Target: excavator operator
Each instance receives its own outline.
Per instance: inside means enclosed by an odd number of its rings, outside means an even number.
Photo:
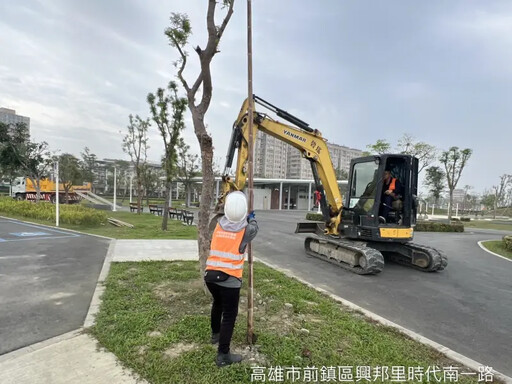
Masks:
[[[386,169],[384,173],[383,180],[383,184],[381,200],[381,206],[379,216],[384,219],[386,223],[396,221],[395,218],[390,217],[390,212],[393,210],[398,210],[403,193],[403,187],[397,178],[392,177],[390,169]]]

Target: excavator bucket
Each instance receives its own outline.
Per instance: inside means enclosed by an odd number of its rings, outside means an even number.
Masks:
[[[324,233],[324,227],[325,227],[324,223],[314,222],[298,222],[296,228],[295,233],[314,233],[318,235],[323,235]]]

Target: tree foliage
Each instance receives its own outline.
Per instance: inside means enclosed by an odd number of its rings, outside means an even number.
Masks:
[[[123,139],[123,151],[129,155],[136,174],[137,186],[137,213],[140,214],[141,212],[142,192],[143,194],[142,186],[143,174],[147,163],[148,137],[147,135],[150,124],[148,119],[144,120],[137,115],[134,118],[130,113],[129,118],[129,124],[127,127],[128,132]]]
[[[429,191],[432,195],[434,197],[435,205],[438,206],[440,196],[445,187],[445,174],[441,168],[437,166],[432,166],[426,169],[426,175],[424,183],[429,189]]]
[[[178,179],[185,187],[186,201],[186,205],[189,206],[190,204],[189,197],[189,193],[193,183],[193,178],[200,176],[200,159],[198,155],[189,153],[190,147],[181,141],[179,149],[178,174]]]
[[[73,155],[68,153],[64,153],[58,157],[59,165],[59,182],[63,184],[65,195],[65,200],[66,204],[69,203],[69,193],[73,185],[78,185],[82,184],[83,180],[83,175],[79,160]]]
[[[443,151],[439,160],[444,166],[446,174],[447,185],[448,185],[450,196],[450,206],[448,214],[448,218],[451,219],[453,207],[453,192],[457,185],[464,169],[472,153],[472,150],[468,148],[461,150],[458,147],[454,146],[447,151]]]
[[[425,142],[418,141],[412,136],[408,134],[404,134],[398,141],[394,151],[398,153],[410,155],[418,158],[419,165],[418,172],[421,173],[421,171],[435,162],[437,155],[437,151],[436,147]],[[373,144],[367,145],[367,150],[366,155],[375,154],[383,154],[392,152],[392,146],[386,139],[379,139]]]
[[[166,175],[166,190],[165,197],[164,212],[168,212],[171,187],[171,183],[173,179],[177,174],[177,167],[178,145],[180,142],[180,136],[182,131],[185,127],[185,113],[187,105],[187,99],[178,96],[178,87],[176,82],[172,81],[167,87],[168,95],[163,88],[159,88],[155,94],[149,93],[147,97],[147,101],[149,105],[152,119],[156,125],[163,140],[165,153],[163,165]],[[168,215],[164,213],[162,223],[162,230],[167,230]]]

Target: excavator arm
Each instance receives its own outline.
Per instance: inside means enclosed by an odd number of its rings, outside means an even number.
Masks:
[[[284,124],[273,119],[266,114],[255,111],[253,113],[253,126],[255,130],[253,137],[255,141],[257,131],[261,131],[298,149],[307,160],[311,163],[316,189],[321,192],[320,204],[325,223],[326,234],[338,235],[338,228],[341,219],[342,197],[338,185],[335,172],[325,140],[322,136],[320,131],[310,128],[308,124],[285,111],[278,108],[255,95],[253,99],[255,103],[261,105],[294,125]],[[245,99],[233,128],[224,173],[222,191],[217,207],[217,211],[221,211],[226,194],[235,190],[243,190],[247,181],[248,173],[249,123],[248,113],[249,100]],[[235,170],[232,169],[236,150],[238,150],[238,156]],[[234,179],[229,176],[230,172],[234,172]]]

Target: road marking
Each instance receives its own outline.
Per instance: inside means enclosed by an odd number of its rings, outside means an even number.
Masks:
[[[8,240],[4,240],[4,242],[13,242],[30,241],[34,241],[50,239],[60,239],[77,237],[81,236],[79,235],[68,235],[66,236],[55,236],[41,237],[25,238]]]
[[[19,232],[15,233],[8,233],[11,235],[18,237],[30,237],[41,236],[45,236],[49,235],[48,233],[44,232]]]
[[[41,255],[15,255],[1,256],[0,254],[0,260],[8,259],[23,258],[39,258],[48,256],[44,254],[43,254]]]
[[[29,224],[24,222],[11,220],[5,220],[8,222],[13,224],[26,226],[39,229],[44,229],[53,232],[63,234],[65,234],[69,236],[77,236],[75,237],[81,236],[78,234],[74,234],[74,233],[57,230],[50,228],[47,227],[49,226],[41,226],[33,224]]]
[[[508,261],[511,262],[512,262],[512,259],[510,259],[508,258],[493,252],[484,247],[482,243],[483,242],[496,240],[494,239],[490,239],[488,240],[484,240],[480,241],[477,243],[480,247],[481,248],[488,253],[492,254],[493,255]]]

